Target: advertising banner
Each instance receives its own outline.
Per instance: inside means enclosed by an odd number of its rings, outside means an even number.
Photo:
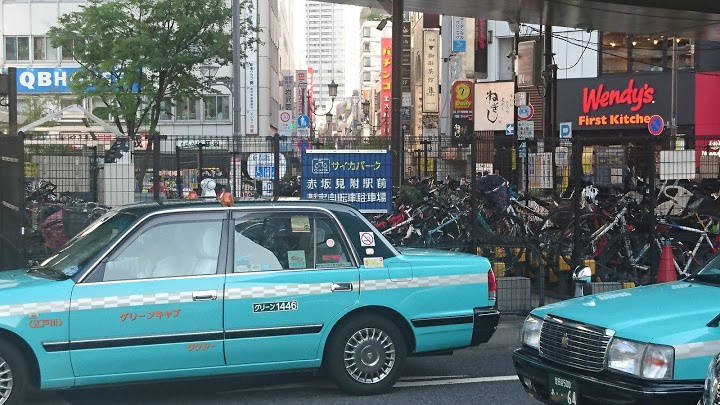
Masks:
[[[474,125],[475,131],[506,131],[506,124],[512,124],[514,105],[513,94],[514,86],[512,82],[488,82],[486,83],[476,83],[474,89]]]
[[[301,192],[301,198],[349,203],[363,212],[385,213],[392,210],[391,155],[388,150],[306,150],[302,153]]]
[[[392,38],[381,38],[381,68],[380,77],[381,81],[380,102],[380,109],[379,134],[382,136],[389,136],[390,134],[392,107],[391,103],[392,101]]]
[[[475,30],[474,53],[474,70],[476,79],[483,79],[487,78],[488,72],[488,55],[487,20],[481,19],[475,19]]]
[[[438,64],[439,60],[439,32],[435,30],[427,30],[423,32],[423,97],[422,104],[424,113],[439,113],[439,68]]]
[[[69,85],[71,76],[80,69],[76,68],[16,68],[17,76],[16,80],[18,93],[70,93]]]
[[[453,83],[452,94],[452,132],[451,143],[453,147],[470,146],[474,134],[473,111],[473,91],[474,83],[470,81],[457,81]]]

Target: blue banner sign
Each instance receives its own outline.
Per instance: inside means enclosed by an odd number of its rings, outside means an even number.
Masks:
[[[387,212],[392,211],[391,154],[386,150],[307,150],[302,153],[302,183],[301,194],[302,198],[349,203],[363,212]]]
[[[17,68],[17,89],[18,93],[70,93],[69,85],[71,76],[80,68]]]

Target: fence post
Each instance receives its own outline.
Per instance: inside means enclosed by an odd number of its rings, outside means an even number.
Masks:
[[[477,251],[477,201],[478,197],[477,192],[477,149],[476,151],[477,143],[477,132],[474,132],[471,141],[470,159],[471,179],[471,211],[470,215],[471,233],[471,243],[473,248]]]
[[[579,266],[582,258],[579,257],[580,239],[580,225],[578,220],[581,215],[581,195],[583,187],[582,183],[583,171],[582,163],[584,146],[583,145],[582,137],[576,135],[572,140],[573,151],[572,156],[572,174],[574,182],[574,191],[572,196],[573,214],[574,219],[573,224],[573,247],[571,268]]]
[[[90,167],[91,171],[91,198],[93,202],[98,202],[99,186],[99,172],[100,168],[98,166],[98,150],[97,146],[91,146],[92,154]]]
[[[152,171],[153,181],[153,201],[160,201],[160,181],[159,177],[160,155],[160,137],[158,132],[153,132],[150,136],[152,144],[153,154],[153,167]]]
[[[176,145],[175,149],[176,167],[176,190],[178,199],[183,197],[183,192],[182,194],[183,189],[181,169],[181,147]]]
[[[198,184],[199,190],[198,195],[202,195],[202,191],[200,185],[203,179],[203,168],[204,164],[203,153],[203,147],[206,145],[202,142],[201,142],[197,144],[198,150]]]
[[[273,177],[273,199],[277,200],[280,195],[280,183],[279,179],[280,171],[280,136],[278,132],[273,135],[273,152],[274,156]]]
[[[657,137],[653,136],[650,142],[650,146],[648,156],[648,173],[649,203],[648,211],[649,219],[648,227],[653,232],[656,228],[656,221],[655,210],[657,205],[656,182],[656,157]],[[649,274],[651,280],[655,281],[659,264],[659,250],[654,247],[654,236],[651,235],[649,241],[650,247],[649,251],[650,269],[651,274]]]

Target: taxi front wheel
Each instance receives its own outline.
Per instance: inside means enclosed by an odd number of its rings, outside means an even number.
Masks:
[[[363,315],[351,319],[340,325],[330,338],[325,355],[325,365],[328,373],[335,381],[341,390],[352,395],[373,395],[388,392],[399,378],[406,359],[406,345],[401,331],[390,321],[382,317],[374,315]]]
[[[29,376],[26,362],[21,352],[11,343],[3,339],[0,339],[0,405],[14,405],[24,403],[25,397],[27,393]]]

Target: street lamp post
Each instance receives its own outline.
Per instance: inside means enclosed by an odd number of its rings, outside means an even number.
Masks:
[[[333,79],[328,85],[328,92],[331,99],[331,105],[329,110],[324,114],[326,118],[326,122],[328,125],[328,129],[332,121],[333,115],[332,113],[334,102],[337,97],[337,94],[339,85],[335,83]],[[320,117],[322,115],[316,113],[316,106],[311,104],[310,109],[312,116],[316,117]],[[311,139],[315,136],[315,131],[313,128],[311,134]],[[311,117],[313,126],[314,127],[315,120]],[[327,128],[325,132],[327,134]]]

